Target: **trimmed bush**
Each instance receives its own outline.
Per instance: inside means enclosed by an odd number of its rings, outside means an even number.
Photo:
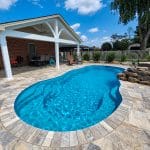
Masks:
[[[147,61],[150,61],[150,56],[149,54],[146,58]]]
[[[97,62],[101,60],[100,59],[101,54],[98,52],[97,52],[93,54],[93,61]]]
[[[88,53],[87,53],[83,55],[83,60],[88,61],[90,60],[90,57]]]
[[[76,60],[77,60],[77,54],[75,52],[73,55],[73,59]]]
[[[121,62],[125,62],[127,58],[126,55],[121,55]]]
[[[114,61],[115,57],[115,53],[113,52],[109,52],[111,53],[108,53],[106,57],[106,61],[110,63],[110,62]]]

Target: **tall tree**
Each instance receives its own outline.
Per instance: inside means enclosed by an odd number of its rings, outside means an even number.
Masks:
[[[127,30],[129,39],[131,39],[132,34],[133,32],[133,28],[131,27],[130,26]]]
[[[111,4],[111,9],[119,12],[120,19],[119,19],[122,23],[126,24],[137,17],[138,19],[139,33],[140,37],[141,49],[146,49],[147,43],[150,36],[150,0],[114,0]]]
[[[132,43],[140,43],[140,37],[139,32],[139,28],[140,27],[136,26],[136,29],[134,33],[134,38],[132,39]]]
[[[121,51],[126,50],[127,50],[129,45],[130,44],[128,39],[121,39],[123,40],[119,41],[118,40],[114,42],[113,43],[113,50],[117,50],[115,51],[119,50],[123,50]]]
[[[101,49],[104,51],[108,51],[112,50],[112,46],[111,43],[107,42],[106,42],[102,44]]]
[[[124,33],[124,35],[114,34],[111,36],[112,42],[114,42],[118,40],[119,40],[119,41],[123,39],[127,39],[127,33]]]

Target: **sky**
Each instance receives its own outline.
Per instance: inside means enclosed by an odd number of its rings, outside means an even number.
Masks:
[[[137,23],[137,19],[134,20],[126,25],[119,23],[119,16],[116,11],[116,13],[112,12],[110,8],[110,4],[112,0],[0,0],[0,23],[19,20],[49,15],[56,14],[61,14],[70,26],[74,29],[77,34],[79,34],[83,42],[83,44],[90,46],[95,46],[100,47],[102,43],[107,42],[108,42],[112,39],[110,38],[112,34],[121,34],[128,33],[128,29],[130,26],[134,30],[135,30]]]

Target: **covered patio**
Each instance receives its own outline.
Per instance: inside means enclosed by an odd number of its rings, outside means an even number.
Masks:
[[[13,77],[12,68],[10,58],[10,53],[11,55],[13,50],[13,56],[17,56],[18,54],[24,59],[26,63],[24,64],[27,64],[31,56],[37,55],[35,54],[41,55],[45,54],[49,56],[53,56],[54,54],[57,69],[61,68],[60,67],[60,64],[59,47],[63,45],[75,45],[77,48],[77,57],[79,60],[80,56],[80,47],[81,41],[80,37],[76,34],[64,20],[60,15],[51,15],[53,16],[48,16],[37,18],[19,21],[1,24],[0,25],[0,41],[1,51],[3,63],[2,63],[5,70],[5,74],[8,79],[12,79]],[[16,46],[18,48],[13,48]],[[37,53],[36,49],[38,49]],[[25,52],[27,53],[22,53]]]

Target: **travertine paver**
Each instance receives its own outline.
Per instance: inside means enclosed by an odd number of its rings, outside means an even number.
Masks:
[[[50,67],[35,68],[29,67],[15,68],[15,72],[20,72],[14,76],[14,80],[9,81],[5,79],[1,78],[0,83],[0,150],[54,150],[120,150],[150,150],[150,87],[142,85],[121,81],[121,85],[120,90],[122,97],[122,102],[115,112],[106,119],[91,127],[82,130],[67,132],[59,132],[47,131],[36,128],[29,125],[20,120],[16,115],[14,109],[14,102],[16,97],[22,90],[36,82],[60,75],[69,70],[84,66],[80,65],[70,66],[62,65],[59,71],[54,68]],[[23,71],[21,74],[21,69]],[[1,71],[0,74],[1,77]]]

